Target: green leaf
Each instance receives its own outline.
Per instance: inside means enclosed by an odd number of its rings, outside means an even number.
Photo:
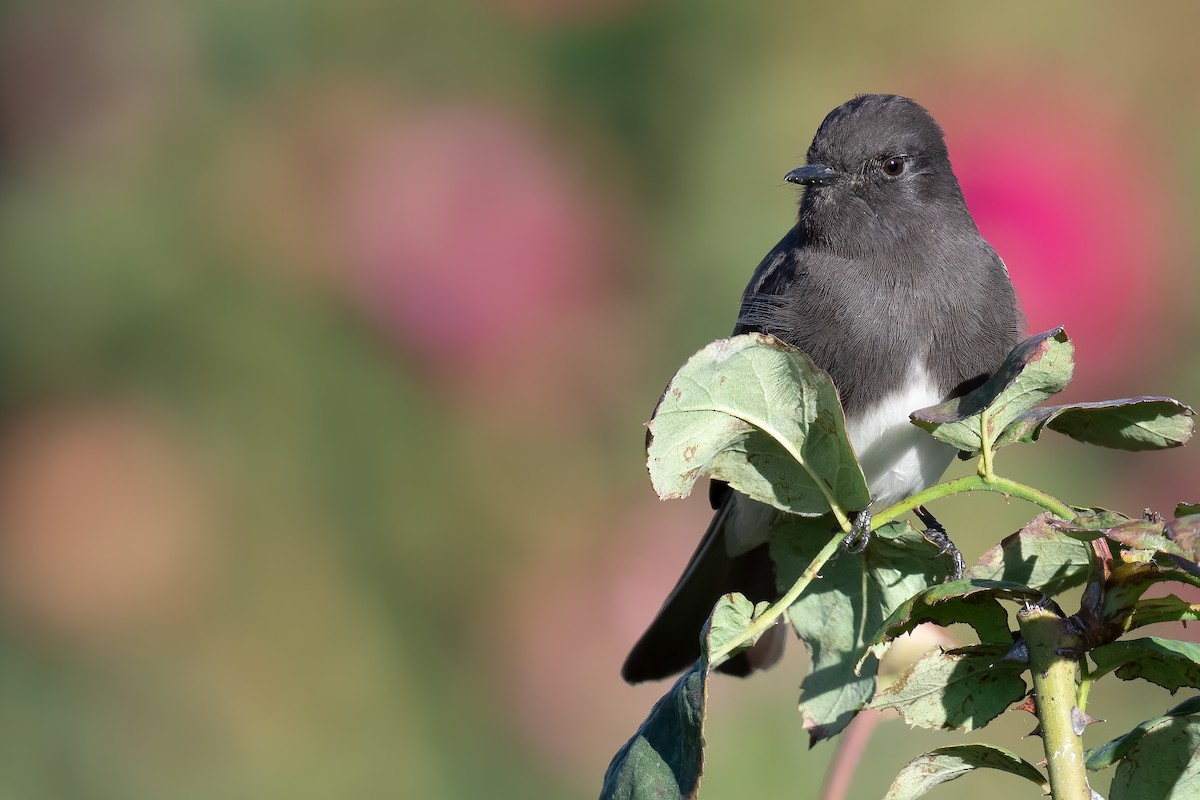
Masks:
[[[1109,671],[1115,668],[1117,677],[1123,680],[1145,679],[1174,693],[1181,687],[1200,688],[1200,644],[1155,637],[1147,637],[1108,643],[1093,650],[1089,655],[1101,671]]]
[[[803,353],[768,335],[746,334],[714,342],[689,359],[669,383],[648,426],[648,465],[655,491],[664,499],[687,496],[703,474],[729,482],[734,488],[759,501],[796,514],[817,515],[830,511],[832,501],[844,511],[861,510],[870,502],[869,491],[846,434],[843,411],[830,378]]]
[[[1165,597],[1139,600],[1135,605],[1129,623],[1131,629],[1162,622],[1191,621],[1200,621],[1200,604],[1189,603],[1174,595],[1169,595]]]
[[[908,724],[929,728],[945,728],[969,731],[985,725],[1026,694],[1027,686],[1021,674],[1029,665],[1004,659],[1010,647],[1000,645],[979,645],[948,651],[936,649],[911,666],[899,678],[876,695],[870,706],[877,709],[896,708]]]
[[[1200,515],[1188,515],[1165,523],[1148,520],[1129,521],[1105,530],[1104,535],[1121,546],[1122,561],[1144,563],[1154,560],[1157,566],[1168,571],[1161,574],[1143,571],[1139,573],[1126,569],[1124,564],[1118,568],[1122,573],[1115,583],[1133,584],[1138,581],[1149,583],[1164,580],[1179,580],[1200,586],[1200,523]],[[1061,530],[1064,524],[1051,522]]]
[[[1066,589],[1083,584],[1088,578],[1092,554],[1091,546],[1061,529],[1061,522],[1048,513],[1038,516],[1022,529],[1006,538],[983,554],[977,563],[967,571],[967,578],[1002,581],[1021,584],[1051,595],[1056,595]]]
[[[1103,532],[1105,537],[1123,547],[1125,560],[1132,561],[1147,561],[1161,554],[1187,558],[1189,554],[1171,537],[1167,535],[1165,524],[1148,520],[1135,520],[1118,525]]]
[[[1166,523],[1165,534],[1193,562],[1200,561],[1200,514],[1182,515]]]
[[[1118,765],[1110,789],[1110,800],[1194,800],[1200,796],[1200,720],[1193,717],[1176,717],[1149,731],[1132,746]]]
[[[1200,587],[1200,565],[1189,557],[1183,557],[1171,552],[1160,552],[1157,559],[1150,561],[1143,559],[1131,558],[1115,567],[1108,581],[1109,593],[1116,591],[1126,596],[1131,591],[1136,592],[1135,598],[1156,582],[1176,581]]]
[[[758,615],[770,605],[764,602],[755,606],[750,600],[740,593],[731,593],[723,596],[716,604],[710,618],[707,631],[707,653],[715,652],[743,633]],[[720,661],[710,661],[708,665],[710,669],[716,668],[725,660],[739,652],[752,646],[759,637],[753,637],[745,642],[742,646],[730,652]]]
[[[984,768],[1007,772],[1026,779],[1038,785],[1045,794],[1050,790],[1042,773],[1033,765],[1006,749],[984,744],[945,746],[928,752],[911,761],[902,769],[893,782],[884,800],[913,800],[924,795],[935,786],[954,780],[974,770]]]
[[[952,566],[947,558],[937,557],[937,549],[907,523],[894,521],[874,531],[869,548],[861,555],[843,554],[822,568],[821,577],[787,610],[789,620],[811,655],[812,671],[801,684],[800,710],[812,743],[837,735],[869,700],[875,688],[878,660],[870,659],[856,674],[856,663],[865,645],[865,637],[874,631],[893,610],[919,589],[944,579]],[[836,529],[832,518],[808,519],[789,517],[780,519],[771,532],[771,556],[776,565],[779,587],[789,589]]]
[[[1115,400],[1033,408],[1017,417],[1000,434],[995,443],[996,448],[1015,442],[1030,442],[1038,439],[1043,428],[1048,427],[1079,441],[1100,446],[1131,451],[1164,449],[1182,446],[1194,433],[1193,409],[1173,399],[1164,397],[1138,397]]]
[[[1099,507],[1089,507],[1085,508],[1075,507],[1076,517],[1069,524],[1088,530],[1104,530],[1128,522],[1130,518],[1118,512]]]
[[[1059,327],[1034,336],[1017,345],[999,368],[983,385],[963,396],[913,413],[911,418],[915,424],[931,432],[934,437],[957,448],[966,455],[978,454],[981,450],[985,431],[989,442],[995,442],[998,435],[1022,414],[1069,385],[1073,370],[1073,346],[1063,329]]]
[[[1107,581],[1100,612],[1105,619],[1120,619],[1138,607],[1142,595],[1153,585],[1160,582],[1175,581],[1200,587],[1200,567],[1187,559],[1167,554],[1163,559],[1147,562],[1122,563],[1114,568]]]
[[[1200,515],[1200,502],[1180,502],[1176,507],[1174,516],[1178,518],[1190,515]]]
[[[1101,746],[1087,751],[1084,755],[1087,770],[1096,771],[1108,768],[1126,756],[1148,732],[1159,728],[1177,718],[1188,717],[1200,713],[1200,696],[1194,696],[1182,702],[1161,716],[1141,723],[1125,734]]]
[[[707,696],[707,669],[698,661],[693,667],[682,675],[665,695],[658,701],[633,737],[618,750],[606,771],[600,796],[601,800],[681,800],[697,796],[703,765],[703,726]]]
[[[729,641],[743,633],[750,623],[770,606],[764,602],[754,605],[740,593],[729,593],[718,601],[705,627],[703,657],[681,676],[671,688],[655,705],[636,733],[615,754],[606,770],[600,800],[680,800],[697,797],[703,767],[704,743],[703,733],[710,668],[707,655],[725,646]],[[745,646],[751,646],[754,640],[749,640]]]
[[[932,586],[917,593],[898,606],[869,640],[870,652],[878,658],[882,657],[891,641],[926,622],[944,626],[959,623],[969,624],[975,629],[982,643],[1011,645],[1013,640],[1008,624],[1008,614],[998,601],[1001,598],[1036,602],[1043,594],[1017,583],[972,579],[965,579]]]

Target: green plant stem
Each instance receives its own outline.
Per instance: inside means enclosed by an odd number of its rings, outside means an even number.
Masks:
[[[988,435],[987,426],[987,414],[980,414],[980,423],[981,450],[978,471],[979,476],[986,481],[991,481],[994,476],[992,464],[992,457],[991,440]]]
[[[1092,794],[1087,782],[1082,743],[1073,723],[1073,713],[1076,709],[1076,688],[1077,662],[1060,654],[1078,644],[1067,630],[1066,621],[1051,609],[1028,605],[1017,613],[1017,618],[1022,635],[1028,647],[1036,706],[1047,763],[1047,769],[1053,800],[1091,800]]]
[[[931,487],[887,508],[873,516],[873,527],[877,527],[893,520],[916,507],[937,499],[968,492],[979,491],[999,493],[1025,500],[1046,510],[1063,519],[1073,519],[1076,515],[1074,509],[1055,498],[1030,486],[994,474],[989,478],[979,475],[972,475],[941,483]]]
[[[773,625],[799,597],[813,580],[818,577],[820,570],[837,554],[845,535],[839,531],[816,555],[789,591],[760,615],[739,635],[726,642],[721,648],[709,654],[709,664],[714,667],[727,659],[730,654],[743,645],[753,641]]]
[[[1105,673],[1100,671],[1093,673],[1088,669],[1088,663],[1086,657],[1081,657],[1078,662],[1079,674],[1079,681],[1077,693],[1077,705],[1080,711],[1086,711],[1091,688],[1097,679]]]
[[[873,516],[873,529],[888,522],[917,506],[939,498],[972,491],[984,491],[1000,493],[1020,498],[1039,506],[1064,519],[1074,518],[1075,513],[1073,509],[1055,498],[1027,485],[994,475],[987,479],[980,475],[973,475],[938,484],[900,502]],[[710,664],[714,666],[721,663],[736,649],[760,636],[795,602],[829,560],[836,554],[843,540],[846,527],[845,514],[836,514],[843,529],[822,548],[789,591],[761,615],[738,636],[725,643],[719,650],[709,654]]]

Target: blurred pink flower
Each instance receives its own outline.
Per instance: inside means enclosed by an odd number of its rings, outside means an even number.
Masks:
[[[1169,265],[1177,250],[1168,212],[1173,195],[1166,166],[1158,162],[1155,132],[1134,119],[1131,112],[1090,86],[1056,84],[1049,86],[1035,77],[982,91],[979,80],[925,99],[945,129],[956,172],[981,231],[1005,260],[1021,298],[1031,334],[1064,323],[1077,348],[1077,382],[1100,386],[1144,359],[1142,348],[1155,339],[1163,326],[1140,323],[1169,293]]]
[[[598,213],[581,182],[574,177],[565,162],[530,129],[509,116],[477,108],[429,111],[381,131],[348,174],[341,218],[352,292],[371,317],[437,371],[478,368],[489,362],[500,364],[522,359],[521,342],[537,332],[550,332],[575,315],[595,289],[602,256]]]

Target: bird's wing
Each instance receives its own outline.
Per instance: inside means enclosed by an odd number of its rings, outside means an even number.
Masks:
[[[621,671],[626,681],[637,682],[662,678],[687,668],[699,656],[699,634],[716,601],[725,593],[740,592],[756,602],[778,596],[773,563],[765,543],[731,556],[727,534],[739,503],[753,502],[733,492],[725,482],[710,481],[710,501],[716,512],[685,570],[647,630],[632,649]],[[734,334],[763,330],[750,319],[765,298],[777,296],[792,283],[795,265],[795,249],[799,243],[799,233],[794,227],[759,264],[746,287]],[[769,630],[754,647],[734,657],[718,670],[740,676],[771,665],[780,658],[787,633],[782,626]]]
[[[725,542],[725,527],[730,524],[738,498],[730,492],[721,507],[715,514],[686,568],[650,625],[630,652],[622,668],[622,678],[631,683],[660,679],[687,669],[699,656],[701,631],[716,602],[726,593],[740,592],[755,602],[778,597],[773,563],[766,543],[737,556],[730,556]],[[765,633],[753,647],[733,657],[718,668],[721,672],[741,676],[774,664],[782,653],[787,631],[783,626],[775,626]]]
[[[743,293],[734,335],[752,332],[771,332],[763,326],[765,308],[770,305],[771,299],[782,295],[792,283],[796,276],[797,254],[802,235],[798,226],[794,226],[762,260],[754,272]]]

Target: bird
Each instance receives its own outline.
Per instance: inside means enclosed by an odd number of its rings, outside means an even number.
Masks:
[[[783,180],[803,187],[795,224],[756,267],[744,291],[733,333],[765,332],[803,351],[831,377],[844,410],[848,437],[863,469],[875,509],[892,505],[938,482],[956,452],[910,423],[910,412],[962,395],[983,383],[1019,341],[1025,323],[1006,265],[978,230],[951,165],[943,131],[930,113],[913,99],[888,93],[856,96],[830,112],[819,125],[803,165],[789,171]],[[755,602],[779,598],[766,533],[778,510],[739,493],[721,481],[711,481],[709,495],[715,514],[683,573],[622,666],[622,677],[631,684],[668,677],[689,667],[700,655],[699,634],[716,601],[727,592],[740,592]],[[775,625],[754,646],[721,665],[721,671],[740,676],[771,666],[781,656],[786,631]],[[956,555],[956,571],[961,572],[962,560],[933,516],[918,508],[928,537]],[[864,545],[870,517],[861,512],[846,546],[854,551]]]

